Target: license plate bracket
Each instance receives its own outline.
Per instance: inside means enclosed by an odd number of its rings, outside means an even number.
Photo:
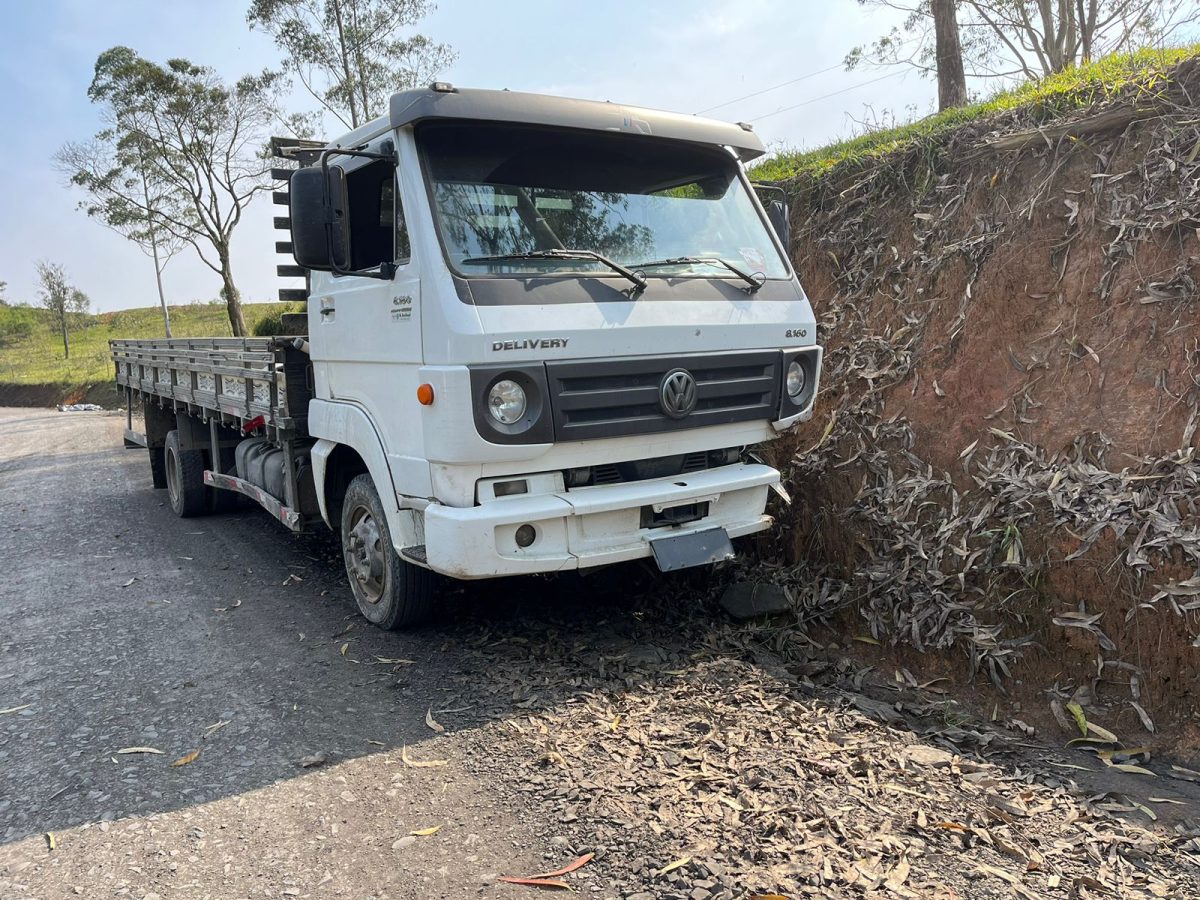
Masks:
[[[727,531],[720,526],[686,534],[660,537],[650,541],[652,552],[660,571],[667,572],[733,559],[736,555]]]

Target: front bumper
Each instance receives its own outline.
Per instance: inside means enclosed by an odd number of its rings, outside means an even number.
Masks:
[[[425,560],[431,569],[456,578],[470,579],[571,570],[643,558],[651,555],[650,540],[718,527],[724,528],[731,538],[762,531],[773,523],[764,512],[769,487],[780,482],[779,472],[767,466],[754,464],[729,466],[679,476],[502,499],[467,508],[431,505],[425,509]],[[682,526],[642,527],[642,510],[648,506],[655,511],[702,502],[708,503],[708,515]],[[536,529],[536,539],[525,549],[516,545],[516,530],[527,523]]]

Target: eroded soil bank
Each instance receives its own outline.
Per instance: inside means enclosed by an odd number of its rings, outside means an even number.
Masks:
[[[791,182],[795,262],[817,311],[827,363],[815,418],[775,453],[794,494],[788,555],[811,569],[800,603],[871,638],[1034,700],[1038,709],[1074,728],[1068,702],[1135,742],[1156,741],[1151,729],[1187,740],[1198,707],[1194,675],[1200,637],[1200,465],[1197,436],[1200,360],[1196,275],[1200,254],[1200,132],[1190,99],[1200,87],[1195,60],[1180,64],[1154,93],[1114,96],[1065,120],[1048,121],[1035,108],[1016,110],[897,152]]]

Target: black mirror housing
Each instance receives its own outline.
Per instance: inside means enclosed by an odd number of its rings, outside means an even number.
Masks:
[[[328,271],[347,268],[349,261],[349,220],[346,207],[346,186],[344,170],[339,166],[318,167],[313,166],[294,170],[289,181],[289,207],[293,256],[298,264],[311,270]]]
[[[784,247],[786,251],[790,253],[790,218],[788,205],[785,200],[773,199],[765,206],[768,219]]]

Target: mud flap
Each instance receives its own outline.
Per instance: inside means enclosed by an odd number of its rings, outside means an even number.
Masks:
[[[688,534],[660,538],[649,541],[657,565],[662,573],[733,559],[735,554],[730,538],[724,528],[717,527]]]

